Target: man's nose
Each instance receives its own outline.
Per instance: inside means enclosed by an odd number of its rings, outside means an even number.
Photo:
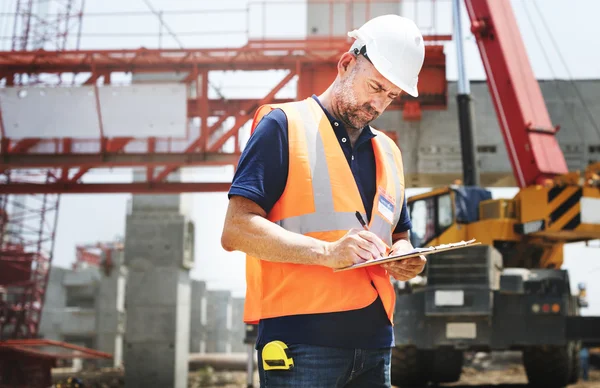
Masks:
[[[388,97],[386,93],[380,93],[379,95],[375,96],[374,97],[371,101],[371,107],[376,110],[378,115],[381,115],[383,112],[389,106],[392,101],[392,99]]]
[[[390,99],[384,96],[376,96],[378,97],[373,98],[371,102],[371,107],[377,112],[372,112],[378,115],[379,115],[385,110],[391,101]]]

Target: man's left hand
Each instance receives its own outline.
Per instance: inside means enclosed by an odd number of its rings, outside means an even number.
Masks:
[[[381,266],[389,272],[396,280],[403,281],[407,281],[415,277],[422,272],[427,261],[424,256],[420,256],[407,259],[381,264]],[[412,250],[413,248],[411,244],[406,240],[398,240],[393,246],[389,254],[390,256],[404,253]]]

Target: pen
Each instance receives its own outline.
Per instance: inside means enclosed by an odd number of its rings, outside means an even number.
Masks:
[[[368,231],[369,229],[364,220],[360,212],[358,211],[355,212],[356,217],[360,223],[362,225],[363,229]]]
[[[356,217],[362,226],[364,230],[369,231],[369,229],[360,212],[356,210],[355,215]],[[390,249],[390,247],[388,245],[384,243],[384,244],[386,247],[387,251],[391,250]]]

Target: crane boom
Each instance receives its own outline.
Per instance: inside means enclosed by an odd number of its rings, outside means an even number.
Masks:
[[[567,162],[555,136],[557,129],[553,126],[539,85],[535,77],[509,0],[464,0],[471,23],[471,30],[476,38],[479,50],[487,77],[487,81],[515,178],[520,188],[542,183],[544,180],[568,173]]]

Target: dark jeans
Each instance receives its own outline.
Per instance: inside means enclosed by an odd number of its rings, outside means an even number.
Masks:
[[[263,370],[261,354],[262,348],[258,349],[258,364],[261,388],[285,387],[308,387],[312,388],[361,387],[375,388],[380,387],[391,387],[390,378],[390,367],[391,349],[345,349],[324,347],[309,345],[293,345],[288,345],[290,357],[294,360],[294,368],[290,370]]]

